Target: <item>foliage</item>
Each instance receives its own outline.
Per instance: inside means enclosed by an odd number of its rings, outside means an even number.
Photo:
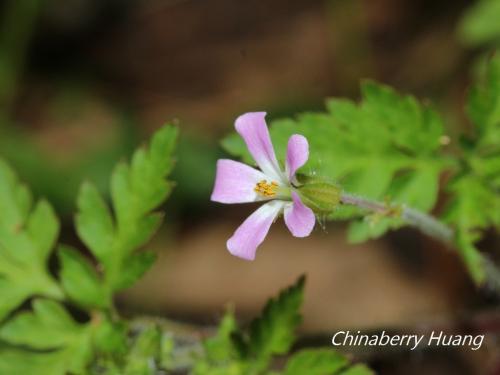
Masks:
[[[59,223],[50,205],[42,199],[34,205],[32,196],[27,187],[20,183],[16,176],[6,163],[0,160],[0,224],[0,289],[2,297],[0,304],[0,319],[4,318],[28,298],[35,295],[39,295],[58,298],[62,296],[62,291],[53,277],[49,274],[46,265],[59,231]]]
[[[500,55],[496,55],[491,60],[485,74],[471,90],[469,95],[467,112],[473,126],[473,132],[462,140],[461,168],[448,186],[448,190],[453,196],[444,215],[445,219],[457,228],[457,243],[471,272],[476,279],[481,280],[485,277],[484,272],[483,261],[474,245],[481,237],[482,231],[492,227],[500,228],[500,81]]]
[[[396,229],[406,224],[400,216],[394,213],[388,208],[409,206],[425,212],[431,212],[435,207],[438,195],[442,188],[452,196],[442,218],[456,230],[454,242],[471,274],[477,282],[483,282],[487,276],[484,269],[484,259],[474,245],[486,228],[499,226],[500,207],[499,188],[500,165],[499,156],[500,134],[500,58],[497,54],[490,62],[485,76],[474,86],[469,97],[468,112],[474,129],[473,133],[456,143],[460,151],[455,154],[449,152],[450,147],[444,147],[451,140],[445,135],[443,122],[438,113],[427,105],[419,102],[413,97],[398,94],[391,88],[371,82],[364,82],[361,87],[361,100],[359,104],[345,99],[329,99],[326,104],[326,111],[300,114],[294,118],[271,121],[271,135],[279,158],[285,155],[288,138],[295,133],[306,135],[310,145],[310,159],[301,171],[305,176],[327,178],[337,183],[347,192],[374,200],[387,201],[387,213],[369,214],[351,206],[342,206],[327,218],[352,220],[349,231],[349,237],[354,243],[381,236],[390,229]],[[252,160],[243,142],[237,135],[233,133],[222,142],[226,150],[251,164]],[[445,172],[453,175],[447,186],[442,186],[441,179]]]
[[[167,179],[173,164],[173,152],[177,137],[177,128],[166,126],[155,134],[149,146],[138,149],[129,164],[120,162],[111,176],[111,208],[91,182],[82,184],[77,201],[78,211],[75,220],[77,234],[88,249],[91,257],[68,245],[56,244],[60,225],[50,205],[44,199],[34,204],[31,194],[5,162],[0,162],[0,283],[3,298],[0,304],[0,374],[36,373],[43,375],[71,374],[148,375],[192,367],[193,374],[280,374],[269,369],[276,355],[287,355],[295,339],[295,331],[301,320],[299,311],[303,298],[304,278],[268,302],[261,316],[253,321],[248,330],[240,330],[231,312],[222,319],[217,334],[204,341],[200,356],[195,360],[196,345],[183,353],[176,340],[169,330],[156,322],[147,322],[139,327],[117,316],[112,297],[116,292],[133,284],[154,262],[154,253],[141,250],[161,223],[162,216],[154,211],[168,197],[173,185]],[[290,375],[308,372],[312,374],[335,374],[350,368],[345,358],[330,349],[310,350],[295,353],[281,373]],[[55,276],[49,271],[48,262],[55,249],[59,266]],[[360,374],[370,374],[368,369]]]
[[[115,292],[133,284],[153,263],[155,254],[145,251],[137,252],[150,238],[161,222],[161,215],[153,211],[166,199],[172,188],[172,183],[166,180],[172,168],[173,152],[177,136],[177,129],[166,125],[153,136],[150,146],[137,149],[130,164],[123,162],[116,167],[111,179],[111,193],[113,214],[94,185],[88,182],[83,185],[79,193],[76,227],[79,236],[95,258],[91,260],[70,246],[58,244],[57,251],[60,269],[56,277],[50,273],[47,264],[58,237],[59,223],[51,207],[44,199],[34,205],[31,194],[5,162],[0,162],[0,285],[1,292],[0,319],[4,321],[0,328],[0,373],[30,373],[47,374],[86,373],[89,364],[98,356],[103,367],[97,372],[110,374],[114,368],[119,373],[150,373],[155,345],[149,345],[153,339],[161,349],[164,341],[154,327],[145,330],[135,338],[127,339],[127,324],[116,316],[112,298]],[[30,302],[31,309],[17,309],[26,301]]]
[[[275,298],[268,301],[260,316],[253,320],[248,328],[244,330],[238,327],[232,312],[228,312],[222,320],[216,335],[205,341],[203,355],[197,362],[193,372],[196,375],[216,375],[220,374],[243,375],[256,375],[260,374],[271,375],[301,375],[306,373],[313,375],[328,375],[349,373],[349,371],[359,371],[351,374],[368,375],[373,373],[366,367],[351,366],[345,357],[330,348],[306,349],[298,351],[290,357],[282,370],[276,370],[272,360],[275,356],[287,354],[295,341],[295,331],[301,320],[299,310],[302,304],[305,278],[301,277],[295,284],[284,290]]]
[[[498,44],[500,41],[500,24],[498,21],[500,17],[500,3],[496,0],[479,0],[468,9],[464,15],[459,26],[459,37],[465,45],[476,46],[488,43],[494,43]]]

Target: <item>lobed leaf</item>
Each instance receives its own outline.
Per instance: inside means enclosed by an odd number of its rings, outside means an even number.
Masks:
[[[111,189],[112,211],[93,184],[84,183],[78,196],[78,213],[76,217],[76,228],[79,236],[102,266],[102,278],[100,279],[92,269],[93,267],[73,253],[63,252],[60,258],[64,260],[68,267],[72,267],[79,276],[74,276],[68,271],[63,274],[62,278],[67,288],[75,289],[71,293],[72,298],[83,306],[110,306],[113,292],[130,286],[147,271],[154,261],[155,257],[151,252],[136,253],[137,249],[147,243],[161,223],[162,215],[151,211],[157,208],[166,198],[170,192],[172,184],[166,179],[172,168],[173,162],[172,154],[177,137],[177,128],[170,126],[165,126],[154,135],[149,146],[138,149],[134,154],[130,165],[124,162],[117,165],[111,177]],[[87,280],[79,285],[75,282],[80,278]]]
[[[484,230],[491,227],[500,228],[500,196],[498,192],[500,187],[500,57],[498,54],[492,58],[484,75],[476,84],[470,92],[468,104],[468,114],[474,126],[473,133],[466,142],[462,142],[463,161],[459,172],[446,188],[452,197],[442,217],[457,230],[456,242],[465,263],[474,279],[478,283],[484,282],[487,277],[482,256],[474,244],[481,238]]]
[[[277,298],[270,299],[265,306],[261,315],[251,322],[248,334],[237,332],[233,333],[233,344],[240,354],[241,358],[250,361],[255,371],[266,368],[273,355],[284,354],[288,352],[295,339],[295,330],[301,321],[301,316],[299,312],[303,299],[303,290],[306,277],[302,276],[293,286],[281,292]]]
[[[4,161],[0,159],[0,290],[2,297],[0,304],[0,321],[27,298],[34,295],[42,295],[54,297],[61,297],[61,290],[48,271],[46,263],[50,252],[53,247],[59,232],[59,222],[54,213],[51,206],[45,201],[40,199],[33,208],[33,200],[30,192],[18,179],[14,172]]]
[[[11,374],[32,374],[63,375],[67,373],[82,373],[91,357],[92,351],[90,341],[91,330],[89,326],[76,323],[59,303],[44,299],[38,299],[33,302],[33,311],[20,313],[1,327],[0,332],[0,338],[13,344],[30,348],[30,350],[9,346],[0,347],[0,373]],[[45,352],[35,351],[31,349],[48,350]]]
[[[80,305],[87,308],[98,307],[104,308],[107,307],[111,298],[110,292],[102,282],[92,265],[89,261],[76,250],[68,246],[60,245],[58,253],[61,264],[61,269],[60,273],[62,286],[69,297]]]

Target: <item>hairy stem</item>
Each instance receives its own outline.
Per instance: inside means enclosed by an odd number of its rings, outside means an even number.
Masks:
[[[429,236],[447,244],[452,244],[454,236],[454,232],[451,228],[432,216],[420,211],[403,205],[401,206],[392,206],[389,204],[380,202],[344,192],[341,195],[340,200],[342,204],[353,205],[363,209],[393,217],[400,217],[410,225],[418,229]]]

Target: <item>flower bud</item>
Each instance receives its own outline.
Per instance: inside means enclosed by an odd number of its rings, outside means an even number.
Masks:
[[[298,192],[303,203],[312,209],[315,213],[331,213],[337,208],[340,202],[341,189],[337,185],[322,179],[314,177],[301,177],[300,181],[301,183],[300,187],[298,187]]]

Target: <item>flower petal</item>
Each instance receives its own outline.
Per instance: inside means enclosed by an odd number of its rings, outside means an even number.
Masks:
[[[293,236],[298,237],[304,237],[309,236],[313,229],[315,224],[315,216],[312,210],[308,207],[303,204],[300,198],[296,192],[292,192],[293,203],[288,203],[284,210],[284,219],[287,226]]]
[[[265,119],[266,112],[251,112],[242,115],[237,118],[235,124],[235,128],[244,140],[249,151],[257,164],[264,173],[278,182],[285,182],[283,174],[281,171],[277,160],[275,154]]]
[[[271,225],[279,214],[284,206],[286,202],[278,200],[273,200],[263,205],[248,217],[238,228],[233,235],[227,242],[227,247],[230,253],[241,258],[248,260],[253,260],[258,246],[262,243],[266,236]]]
[[[244,203],[262,200],[254,190],[256,183],[267,178],[262,172],[247,165],[239,162],[227,159],[219,159],[217,163],[216,175],[214,188],[211,197],[212,201],[223,203]]]
[[[293,181],[296,171],[307,162],[309,155],[309,147],[307,139],[301,135],[295,134],[290,137],[288,142],[287,151],[286,166],[286,170],[289,181]]]

